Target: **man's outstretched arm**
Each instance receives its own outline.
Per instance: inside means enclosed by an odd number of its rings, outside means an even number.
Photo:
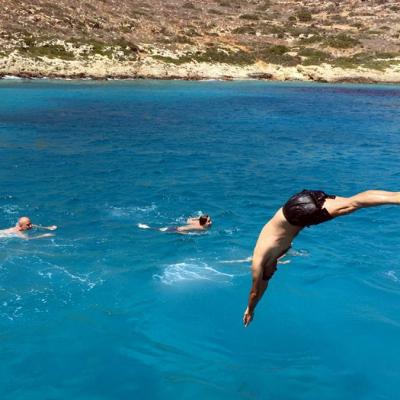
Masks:
[[[21,233],[18,233],[18,235],[21,239],[28,240],[33,240],[43,238],[52,237],[56,235],[49,233],[48,233],[35,236],[29,236],[25,234]]]
[[[269,279],[270,279],[276,270],[276,263],[263,265],[263,260],[253,259],[252,270],[252,285],[249,296],[248,305],[243,317],[243,322],[246,328],[249,325],[253,318],[255,308],[267,288]]]
[[[57,229],[57,226],[55,225],[49,226],[45,226],[33,224],[32,227],[35,228],[39,229],[50,230],[52,231]]]

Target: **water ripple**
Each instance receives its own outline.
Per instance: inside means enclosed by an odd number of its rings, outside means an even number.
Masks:
[[[206,281],[222,283],[231,283],[234,276],[233,274],[225,273],[211,267],[207,264],[200,261],[192,260],[190,261],[171,264],[166,266],[162,273],[153,275],[153,278],[160,281],[165,284],[170,285],[185,282]]]
[[[368,278],[360,280],[365,284],[380,291],[391,293],[398,295],[400,295],[400,269],[392,269],[390,270],[377,272],[372,275]]]

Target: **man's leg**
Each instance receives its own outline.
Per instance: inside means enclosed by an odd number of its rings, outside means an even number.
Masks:
[[[362,192],[348,198],[341,197],[337,197],[334,199],[326,199],[324,206],[332,217],[336,217],[348,214],[362,208],[371,207],[382,205],[395,204],[400,205],[400,192],[392,192],[377,190],[367,190],[369,191]]]

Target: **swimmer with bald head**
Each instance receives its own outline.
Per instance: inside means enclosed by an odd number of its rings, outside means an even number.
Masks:
[[[57,226],[54,225],[50,226],[33,225],[29,217],[20,217],[18,221],[15,226],[7,229],[0,230],[0,237],[18,237],[26,240],[44,238],[49,237],[53,237],[55,234],[47,233],[30,237],[25,233],[34,228],[48,230],[52,231],[57,229]]]

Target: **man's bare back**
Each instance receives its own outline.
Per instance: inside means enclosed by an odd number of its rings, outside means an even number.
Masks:
[[[177,227],[177,232],[184,233],[196,231],[202,231],[206,230],[210,228],[212,224],[212,222],[211,218],[207,215],[204,215],[198,218],[188,218],[187,221],[187,225]]]
[[[252,266],[252,285],[247,306],[243,318],[243,323],[247,327],[253,318],[255,308],[265,291],[271,278],[275,272],[278,259],[290,248],[293,240],[304,227],[321,223],[340,216],[346,215],[362,208],[390,204],[400,205],[400,192],[391,192],[375,190],[369,190],[348,198],[330,195],[320,191],[309,191],[305,190],[291,197],[285,205],[279,209],[267,224],[263,227],[256,244],[253,255]]]

